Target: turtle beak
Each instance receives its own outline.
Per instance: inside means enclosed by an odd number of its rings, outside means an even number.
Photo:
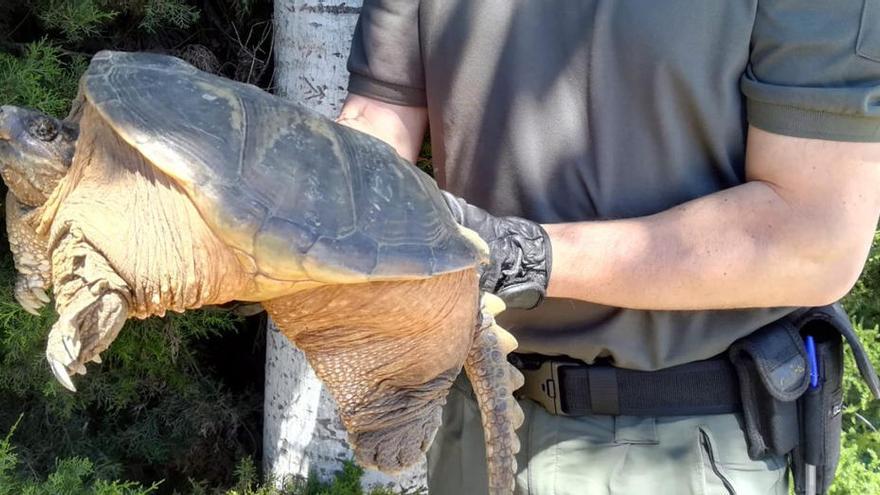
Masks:
[[[12,130],[9,121],[13,112],[12,107],[6,106],[0,106],[0,169],[5,168],[7,165],[10,157],[14,155],[10,142],[13,136]]]
[[[10,114],[9,107],[3,105],[0,109],[0,141],[10,141],[11,137],[8,126],[6,121],[9,114]]]

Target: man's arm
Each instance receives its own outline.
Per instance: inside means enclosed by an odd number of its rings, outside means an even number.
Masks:
[[[880,212],[880,144],[829,141],[782,136],[750,127],[746,161],[747,182],[647,217],[621,220],[544,225],[552,240],[554,264],[547,295],[580,299],[619,307],[674,310],[779,306],[807,306],[828,304],[844,296],[857,279],[867,255]]]
[[[746,163],[747,182],[650,216],[631,219],[543,225],[551,237],[554,262],[547,294],[552,297],[564,297],[629,308],[678,310],[781,306],[825,305],[842,297],[857,279],[869,249],[880,210],[880,144],[840,142],[782,136],[751,127],[748,141]],[[427,118],[425,108],[393,105],[351,94],[338,121],[389,142],[403,156],[414,162],[422,141]]]
[[[374,136],[390,144],[402,156],[414,164],[417,158],[423,142],[427,125],[427,108],[397,105],[354,94],[350,94],[344,103],[336,122]]]

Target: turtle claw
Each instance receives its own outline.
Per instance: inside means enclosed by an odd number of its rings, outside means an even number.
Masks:
[[[39,300],[44,303],[49,303],[51,299],[49,297],[46,293],[42,288],[36,288],[32,289],[32,294]]]
[[[261,313],[265,311],[261,303],[237,303],[232,306],[232,311],[235,315],[243,317],[248,317],[256,315]]]
[[[66,319],[62,316],[51,329],[48,340],[46,351],[46,356],[55,377],[65,388],[71,391],[76,391],[70,375],[84,374],[85,368],[80,360],[83,349],[78,330]]]
[[[68,335],[64,335],[61,340],[64,348],[67,353],[69,358],[70,358],[71,366],[75,363],[80,355],[81,348],[81,344],[80,340]]]
[[[51,300],[44,290],[40,287],[33,286],[26,277],[20,277],[16,282],[14,292],[15,299],[25,311],[36,316],[40,315],[39,310],[47,303]]]
[[[64,387],[72,392],[76,392],[76,388],[73,383],[72,376],[79,375],[84,375],[88,372],[85,363],[81,360],[86,359],[89,361],[100,364],[102,360],[97,352],[89,358],[88,354],[97,349],[83,351],[81,341],[74,336],[66,335],[62,335],[53,339],[50,335],[50,340],[60,341],[60,345],[51,346],[51,349],[47,349],[47,357],[54,376]]]
[[[76,388],[73,383],[71,378],[65,366],[59,361],[51,357],[48,358],[53,373],[55,377],[63,387],[72,392],[76,392]]]
[[[490,293],[483,293],[481,299],[482,311],[493,317],[495,317],[506,309],[506,305],[500,297]]]
[[[24,311],[35,316],[41,316],[38,310],[38,306],[28,301],[19,300],[18,302]]]
[[[69,367],[73,374],[78,374],[85,375],[87,372],[85,365],[79,362],[73,362]]]

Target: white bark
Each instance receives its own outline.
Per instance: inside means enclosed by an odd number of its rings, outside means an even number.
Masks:
[[[316,377],[301,351],[295,348],[270,322],[267,338],[266,377],[264,415],[264,472],[274,474],[280,482],[292,476],[307,476],[312,472],[325,479],[341,468],[343,462],[353,456],[345,441],[346,434],[336,412],[335,403]],[[346,65],[352,35],[362,0],[335,1],[313,0],[275,0],[275,47],[276,81],[279,94],[288,97],[331,117],[337,115],[345,96],[348,76]],[[424,487],[424,467],[420,467],[394,478],[369,470],[364,477],[364,485],[391,485],[394,489],[411,491]]]

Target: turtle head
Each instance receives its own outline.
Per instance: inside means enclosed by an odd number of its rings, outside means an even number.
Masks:
[[[0,176],[19,201],[29,206],[41,206],[68,171],[74,154],[76,140],[78,136],[78,127],[33,110],[11,106],[1,106],[0,111]]]

